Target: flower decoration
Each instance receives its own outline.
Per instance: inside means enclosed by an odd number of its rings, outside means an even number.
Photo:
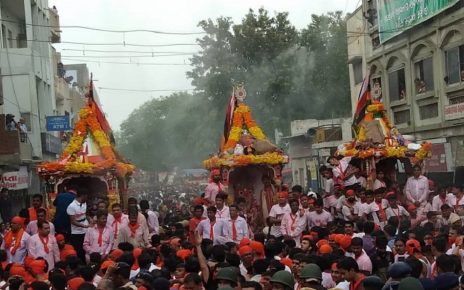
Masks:
[[[246,127],[252,136],[259,140],[264,140],[266,137],[262,130],[256,123],[252,116],[251,111],[249,107],[243,103],[240,103],[235,109],[233,118],[232,123],[232,127],[229,133],[229,136],[227,142],[224,147],[224,150],[228,150],[234,148],[240,138],[242,131],[243,127]]]
[[[43,163],[38,166],[38,173],[41,175],[66,174],[78,173],[83,174],[102,174],[113,169],[118,177],[124,177],[131,174],[136,168],[131,164],[122,162],[118,160],[115,153],[115,149],[111,143],[107,135],[102,129],[96,115],[96,105],[93,100],[88,102],[86,106],[79,111],[80,120],[75,125],[73,134],[68,144],[64,150],[59,160],[55,162],[49,162]],[[83,154],[82,150],[87,134],[91,134],[100,149],[103,160],[93,163],[88,161],[87,158],[81,158]]]
[[[217,156],[214,156],[207,160],[203,162],[204,167],[208,169],[219,168],[224,166],[227,167],[239,167],[251,165],[258,165],[262,164],[271,165],[276,165],[286,163],[288,162],[288,157],[278,152],[270,152],[259,155],[226,155],[221,157]]]

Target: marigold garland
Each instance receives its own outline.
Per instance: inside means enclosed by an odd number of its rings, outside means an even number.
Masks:
[[[288,162],[288,157],[278,152],[269,152],[261,155],[229,155],[222,157],[215,156],[203,162],[204,167],[208,169],[217,168],[222,166],[231,167],[238,167],[250,165],[261,165],[259,164],[276,165],[286,163]]]
[[[110,142],[108,137],[101,127],[96,117],[94,104],[88,104],[79,111],[80,120],[75,125],[73,134],[68,144],[61,155],[60,161],[43,163],[39,165],[38,170],[40,174],[46,174],[63,172],[64,173],[78,173],[95,174],[102,173],[114,167],[117,176],[123,177],[131,173],[135,170],[135,166],[117,161],[114,149]],[[79,161],[79,154],[82,150],[82,146],[89,131],[100,149],[102,156],[105,159],[96,163],[82,162]]]
[[[244,126],[246,126],[251,135],[257,139],[262,140],[266,138],[265,134],[263,132],[259,126],[257,126],[256,121],[252,117],[251,111],[249,107],[241,102],[236,108],[234,112],[234,116],[232,122],[232,127],[229,133],[229,136],[227,142],[224,147],[225,150],[233,149],[239,140]]]

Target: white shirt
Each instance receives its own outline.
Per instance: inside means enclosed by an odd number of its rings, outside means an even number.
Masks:
[[[343,181],[344,186],[350,186],[355,184],[359,182],[358,181],[355,175],[351,175],[348,179],[344,180],[345,173],[348,167],[351,160],[351,158],[346,157],[340,160],[339,161],[339,165],[334,167],[332,169],[334,177],[338,179],[342,179]]]
[[[29,222],[26,228],[26,232],[31,236],[37,234],[38,232],[37,220],[35,220]],[[54,223],[48,222],[50,227],[50,234],[54,236],[55,234],[55,228],[53,224]]]
[[[148,210],[147,213],[148,216],[147,221],[148,226],[150,235],[151,234],[158,234],[159,232],[159,223],[158,218],[155,212]]]
[[[228,218],[230,219],[226,222],[228,223],[228,228],[230,231],[228,235],[228,238],[232,241],[236,243],[238,243],[244,238],[249,238],[248,225],[246,221],[243,217],[240,216],[239,215],[235,221],[236,235],[236,239],[233,239],[233,223],[232,219]]]
[[[272,217],[277,219],[282,220],[283,217],[285,213],[290,213],[291,209],[288,203],[286,205],[282,207],[278,204],[273,205],[269,213],[269,217]],[[276,237],[278,237],[282,236],[281,228],[280,225],[273,225],[270,230],[270,234]]]
[[[447,193],[449,194],[446,194],[444,202],[443,201],[440,197],[439,195],[433,197],[432,202],[432,211],[436,211],[440,212],[441,210],[441,206],[445,203],[449,205],[449,206],[453,208],[456,202],[455,201],[455,196],[451,193]],[[464,198],[463,201],[464,203]]]
[[[229,235],[230,230],[226,222],[222,220],[216,220],[212,227],[213,227],[213,233],[211,233],[211,221],[208,219],[204,219],[206,220],[203,220],[198,224],[197,229],[204,239],[212,239],[214,244],[224,244],[229,241],[230,241],[228,237]]]
[[[67,210],[67,214],[70,216],[74,216],[77,222],[82,223],[80,224],[88,225],[88,222],[86,216],[86,212],[87,206],[85,202],[81,204],[76,199],[68,206]],[[71,225],[71,234],[84,234],[86,233],[86,229],[82,227],[78,227],[72,224]]]
[[[374,191],[380,188],[386,188],[386,183],[383,181],[381,181],[377,179],[374,181],[373,188]]]
[[[11,255],[11,254],[10,250],[14,248],[15,244],[14,246],[15,240],[12,245],[10,249],[6,249],[5,246],[5,242],[4,240],[0,248],[6,250],[7,254],[7,259],[8,263],[16,263],[23,264],[27,253],[27,249],[28,241],[30,237],[28,233],[24,232],[21,239],[19,248],[16,251],[14,255]]]
[[[408,178],[407,182],[405,186],[405,192],[406,196],[410,201],[415,202],[419,202],[421,203],[427,200],[429,192],[428,180],[427,177],[421,175],[417,179],[413,176]]]
[[[216,219],[226,221],[230,219],[229,207],[224,205],[222,209],[221,210],[217,209],[216,215]]]
[[[324,210],[323,210],[321,214],[319,214],[315,211],[307,213],[307,222],[309,227],[311,228],[315,226],[323,227],[327,227],[328,222],[332,221],[333,219],[331,214]]]
[[[408,217],[410,216],[409,213],[403,206],[399,205],[398,205],[396,209],[394,209],[390,207],[388,207],[385,211],[387,219],[387,220],[391,217],[395,216],[399,218],[399,217],[404,216]]]

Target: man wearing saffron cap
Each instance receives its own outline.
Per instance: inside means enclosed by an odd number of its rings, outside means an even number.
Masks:
[[[7,259],[9,263],[18,263],[22,264],[25,258],[27,250],[27,242],[30,236],[24,231],[23,226],[23,218],[16,216],[11,219],[11,230],[6,233],[2,244],[0,248],[7,252]]]
[[[30,237],[28,241],[27,246],[28,254],[35,259],[41,257],[45,259],[49,265],[49,269],[53,269],[56,262],[60,261],[60,254],[57,242],[55,236],[50,234],[50,224],[46,221],[40,221],[37,223],[38,229],[38,233]]]
[[[278,204],[273,205],[269,213],[269,220],[271,225],[270,234],[276,237],[282,237],[283,235],[282,231],[281,230],[281,222],[284,215],[291,212],[291,209],[287,201],[288,199],[288,192],[282,192],[284,191],[277,193],[278,197]]]
[[[221,174],[219,169],[213,169],[211,172],[210,178],[210,182],[208,184],[205,189],[205,198],[209,203],[209,205],[214,205],[215,203],[216,197],[219,192],[224,191],[224,185],[220,182],[221,180]]]
[[[88,229],[85,235],[83,247],[86,253],[86,258],[89,262],[89,257],[91,253],[100,253],[103,260],[108,255],[114,243],[114,236],[113,229],[107,225],[107,215],[106,211],[97,211],[97,224],[94,226]]]

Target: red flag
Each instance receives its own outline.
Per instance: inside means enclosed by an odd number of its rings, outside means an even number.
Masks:
[[[229,101],[226,112],[226,116],[224,126],[224,133],[223,131],[224,140],[225,144],[228,140],[229,134],[232,126],[234,113],[236,102],[234,94],[232,94]]]
[[[370,81],[370,73],[368,72],[362,83],[361,89],[359,95],[355,112],[353,119],[353,126],[357,126],[363,119],[365,115],[365,111],[371,100],[370,87],[369,83]]]

